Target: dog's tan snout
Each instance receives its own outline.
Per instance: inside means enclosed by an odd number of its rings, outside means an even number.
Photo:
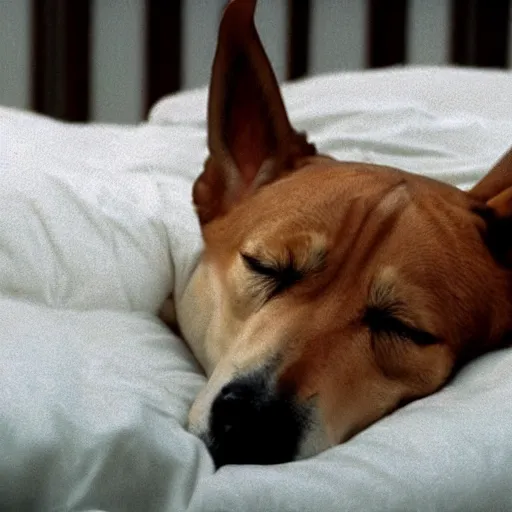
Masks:
[[[262,373],[235,378],[221,389],[214,400],[211,409],[207,444],[217,467],[228,464],[273,464],[291,461],[295,458],[304,429],[307,423],[306,418],[307,413],[305,409],[296,404],[292,396],[283,392],[277,392],[269,383],[267,376]]]

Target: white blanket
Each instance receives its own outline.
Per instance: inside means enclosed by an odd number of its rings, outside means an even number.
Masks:
[[[205,89],[165,99],[154,107],[149,123],[134,127],[68,125],[9,109],[0,109],[0,510],[75,511],[81,510],[194,512],[203,511],[263,512],[312,511],[512,510],[512,350],[490,354],[469,365],[441,392],[412,404],[371,427],[347,443],[309,460],[269,467],[224,467],[216,473],[204,445],[184,430],[188,409],[204,379],[185,345],[154,316],[168,291],[180,294],[202,245],[190,200],[191,185],[205,158]],[[443,69],[414,69],[343,74],[321,77],[285,86],[285,99],[293,122],[300,129],[306,129],[320,150],[341,158],[390,164],[437,177],[467,188],[512,144],[512,74]]]

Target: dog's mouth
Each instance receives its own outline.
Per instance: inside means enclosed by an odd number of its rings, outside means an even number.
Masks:
[[[208,432],[201,436],[208,448],[217,468],[229,464],[252,464],[265,465],[289,462],[296,458],[300,444],[308,428],[310,414],[307,406],[299,405],[290,393],[274,391],[262,375],[255,374],[236,378],[223,387],[216,397],[211,407]]]

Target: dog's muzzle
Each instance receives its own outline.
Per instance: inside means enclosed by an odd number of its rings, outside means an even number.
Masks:
[[[209,431],[205,439],[217,468],[227,464],[274,464],[292,461],[297,454],[299,443],[307,427],[307,408],[297,405],[290,393],[276,391],[267,383],[266,374],[262,373],[236,378],[223,387],[212,404],[209,422]]]

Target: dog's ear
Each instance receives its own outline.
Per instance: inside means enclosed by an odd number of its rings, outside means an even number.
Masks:
[[[494,255],[503,263],[507,265],[512,265],[512,147],[498,162],[484,178],[469,191],[469,195],[485,206],[479,210],[486,223],[485,239]]]
[[[193,198],[200,221],[204,224],[225,213],[237,202],[260,186],[275,180],[293,169],[295,162],[301,157],[315,154],[315,147],[307,142],[305,136],[294,131],[289,121],[275,76],[260,40],[254,24],[255,0],[231,0],[225,9],[220,26],[209,91],[208,116],[208,145],[210,153],[203,172],[194,185]]]

